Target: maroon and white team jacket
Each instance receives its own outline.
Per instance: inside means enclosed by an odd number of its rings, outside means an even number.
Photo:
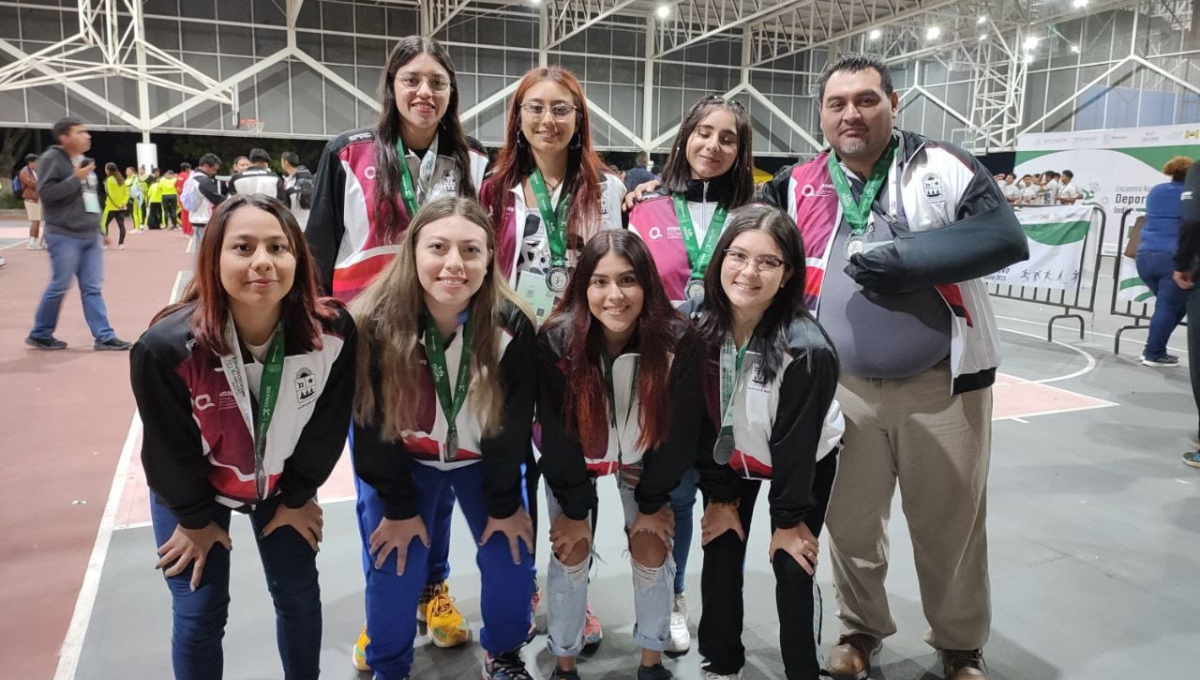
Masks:
[[[263,495],[258,498],[253,438],[222,367],[222,356],[196,350],[191,327],[194,305],[185,307],[156,322],[133,346],[131,354],[131,382],[143,424],[142,460],[148,483],[163,505],[171,509],[185,528],[203,528],[216,516],[220,505],[241,510],[279,494],[287,507],[300,507],[310,499],[330,475],[344,447],[353,400],[356,347],[354,320],[343,308],[333,320],[322,323],[322,349],[300,354],[286,348],[279,394],[268,430],[262,466],[267,482]],[[239,347],[251,398],[255,423],[258,415],[258,392],[264,367],[243,347]]]

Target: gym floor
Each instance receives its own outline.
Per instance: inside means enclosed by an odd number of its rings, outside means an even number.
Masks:
[[[1031,303],[995,301],[1006,353],[997,390],[988,510],[994,631],[985,652],[993,680],[1109,679],[1190,677],[1200,638],[1200,594],[1191,581],[1200,564],[1198,472],[1181,464],[1179,455],[1195,444],[1197,418],[1188,383],[1184,328],[1170,342],[1184,364],[1175,368],[1143,368],[1138,358],[1144,331],[1128,333],[1120,356],[1112,353],[1112,333],[1124,322],[1108,316],[1108,277],[1102,274],[1096,314],[1088,314],[1085,338],[1065,324],[1046,342],[1046,320],[1058,310]],[[128,386],[126,358],[92,352],[75,290],[64,303],[59,335],[73,347],[61,353],[35,353],[21,345],[48,274],[45,251],[27,251],[15,235],[19,222],[0,223],[0,252],[9,262],[0,273],[5,302],[0,319],[0,366],[9,396],[0,412],[0,526],[10,548],[0,559],[0,608],[9,613],[0,622],[0,678],[68,680],[170,678],[170,598],[157,570],[145,488],[138,460],[140,426]],[[327,678],[357,678],[348,659],[362,620],[362,572],[347,458],[321,494],[326,510],[325,540],[319,557],[324,605],[323,669]],[[107,251],[105,296],[114,328],[131,341],[186,279],[191,260],[178,231],[130,235],[126,251]],[[281,677],[272,609],[246,518],[234,518],[232,604],[225,640],[226,679],[257,680]],[[592,573],[591,600],[606,632],[602,646],[579,666],[583,678],[632,678],[638,659],[632,640],[632,584],[621,530],[614,513],[601,513],[596,546],[603,558]],[[899,632],[884,643],[876,680],[934,680],[941,667],[928,645],[908,535],[897,495],[894,507],[888,589]],[[746,563],[746,680],[783,679],[771,572],[766,560],[767,514],[757,512]],[[452,531],[450,590],[477,633],[481,623],[473,541],[457,510]],[[438,650],[420,640],[412,677],[433,680],[477,677],[482,652],[476,642],[455,650]],[[817,576],[825,598],[823,650],[837,637],[834,595],[824,551]],[[693,635],[700,615],[699,578],[701,554],[697,529],[687,573]],[[523,650],[535,678],[546,678],[554,664],[541,635]],[[681,680],[701,678],[695,640],[691,652],[665,662]],[[618,507],[614,485],[600,483],[601,507]],[[543,526],[537,550],[544,556],[549,547]],[[545,603],[536,618],[544,631]]]

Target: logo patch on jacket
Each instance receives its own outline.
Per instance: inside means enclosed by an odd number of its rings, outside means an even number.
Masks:
[[[315,399],[317,393],[315,376],[309,368],[305,367],[298,370],[294,379],[294,385],[296,390],[298,405],[303,406]]]
[[[942,184],[939,175],[932,173],[927,173],[922,180],[922,185],[923,191],[926,197],[933,201],[940,201],[944,200]]]

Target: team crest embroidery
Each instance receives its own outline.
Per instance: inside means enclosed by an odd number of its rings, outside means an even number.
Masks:
[[[943,188],[940,178],[935,173],[930,173],[925,175],[922,181],[922,186],[924,193],[929,200],[938,201],[944,200]]]
[[[294,380],[294,385],[296,390],[298,405],[303,406],[315,398],[317,393],[315,376],[311,370],[305,367],[300,369],[296,374]]]

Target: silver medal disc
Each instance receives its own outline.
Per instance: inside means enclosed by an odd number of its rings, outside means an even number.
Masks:
[[[567,269],[563,267],[553,267],[547,272],[546,277],[547,286],[551,292],[558,294],[564,292],[568,286],[569,274]]]
[[[865,241],[862,237],[851,237],[846,244],[846,257],[848,259],[855,255],[860,254],[864,251]]]
[[[733,435],[724,434],[719,437],[714,446],[713,451],[714,462],[720,465],[727,464],[731,459],[735,448]]]
[[[687,299],[694,300],[703,297],[704,293],[704,282],[700,279],[690,279],[685,286],[685,295]]]
[[[444,445],[444,459],[447,461],[454,461],[458,454],[458,438],[456,433],[449,433]]]

